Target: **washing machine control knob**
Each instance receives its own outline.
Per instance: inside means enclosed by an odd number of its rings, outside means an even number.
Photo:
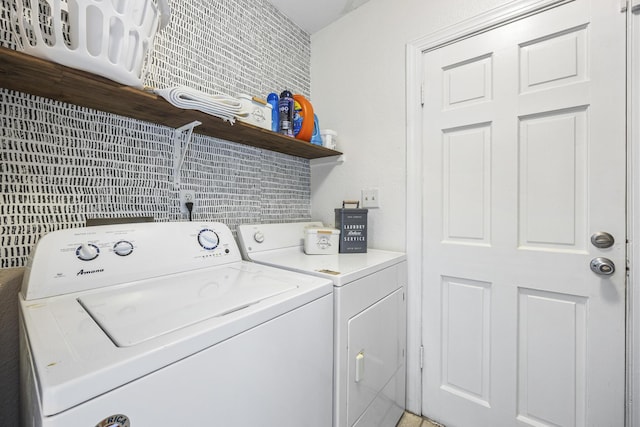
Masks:
[[[256,231],[254,235],[254,240],[258,243],[263,243],[265,238],[264,234],[260,231]]]
[[[132,243],[131,242],[122,240],[123,241],[119,241],[114,245],[113,249],[116,254],[120,256],[126,256],[131,254],[132,253],[134,248]]]
[[[214,231],[210,229],[202,229],[198,235],[198,242],[204,249],[208,250],[212,250],[216,248],[219,244],[219,238],[218,234]]]
[[[88,243],[89,244],[83,244],[76,249],[76,254],[77,258],[83,261],[90,261],[98,257],[100,252],[99,248],[96,245]]]

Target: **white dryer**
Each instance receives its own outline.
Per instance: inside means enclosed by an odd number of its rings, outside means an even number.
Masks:
[[[308,255],[304,253],[305,227],[323,225],[319,222],[303,222],[299,223],[244,225],[238,226],[237,235],[244,258],[254,262],[330,279],[334,286],[334,427],[394,427],[405,409],[405,397],[406,299],[407,266],[405,254],[401,253],[371,249],[367,253],[324,255]]]
[[[108,426],[112,427],[179,426],[332,426],[332,281],[243,261],[231,232],[224,224],[186,222],[130,224],[62,230],[43,236],[32,254],[19,298],[21,318],[21,369],[22,419],[24,426]]]

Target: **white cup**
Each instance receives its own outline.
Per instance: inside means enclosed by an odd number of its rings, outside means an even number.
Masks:
[[[330,149],[336,149],[337,137],[337,132],[329,129],[325,129],[320,131],[323,143],[323,146]]]

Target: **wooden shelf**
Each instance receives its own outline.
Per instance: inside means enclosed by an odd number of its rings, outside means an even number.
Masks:
[[[108,79],[89,73],[64,66],[6,48],[0,47],[0,87],[48,98],[64,102],[176,128],[197,120],[203,123],[195,128],[194,132],[250,146],[309,159],[313,159],[340,155],[340,152],[285,136],[238,121],[233,125],[219,118],[194,110],[185,110],[175,107],[157,95],[117,83]]]

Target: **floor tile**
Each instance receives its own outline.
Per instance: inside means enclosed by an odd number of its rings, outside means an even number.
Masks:
[[[442,425],[416,415],[409,412],[405,412],[396,427],[446,427]]]

